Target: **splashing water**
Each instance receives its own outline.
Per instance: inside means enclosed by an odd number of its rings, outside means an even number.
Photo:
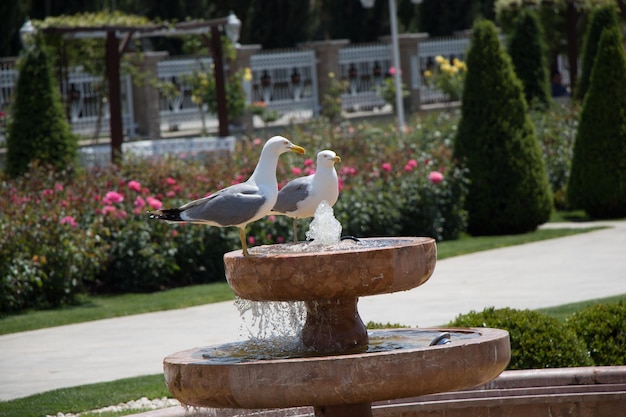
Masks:
[[[247,334],[247,337],[252,340],[259,339],[281,339],[286,340],[299,336],[305,321],[306,313],[304,302],[260,302],[237,298],[235,304],[242,320],[240,330],[242,334]]]
[[[342,227],[339,221],[334,216],[334,211],[327,201],[323,200],[318,206],[314,215],[314,219],[310,224],[309,229],[306,233],[306,238],[314,241],[310,244],[317,246],[329,246],[339,243],[341,237]]]

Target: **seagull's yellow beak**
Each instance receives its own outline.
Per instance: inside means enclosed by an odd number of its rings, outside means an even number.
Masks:
[[[336,155],[332,160],[336,163],[340,163],[341,161],[341,160],[340,156]]]
[[[297,145],[293,145],[290,149],[290,151],[295,152],[300,154],[304,154],[305,153],[305,149]]]

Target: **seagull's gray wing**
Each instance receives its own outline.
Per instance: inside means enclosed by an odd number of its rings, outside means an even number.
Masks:
[[[292,212],[297,210],[297,204],[307,198],[309,194],[309,189],[312,182],[312,176],[305,177],[300,177],[293,180],[288,183],[279,191],[277,201],[273,209],[273,211],[280,213],[285,213]]]
[[[194,222],[211,222],[221,226],[233,226],[242,224],[253,218],[266,200],[265,196],[259,193],[259,188],[255,185],[247,183],[241,183],[225,188],[216,193],[202,199],[196,200],[181,207],[182,212],[181,216],[184,220]]]

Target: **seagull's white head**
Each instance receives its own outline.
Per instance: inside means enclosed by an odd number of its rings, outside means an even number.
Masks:
[[[336,162],[341,162],[341,158],[334,152],[330,150],[323,150],[318,153],[317,158],[317,167],[333,167]]]
[[[268,140],[265,144],[261,153],[270,152],[280,155],[289,151],[294,152],[301,154],[305,154],[305,149],[299,146],[294,144],[286,138],[281,136],[274,136]]]

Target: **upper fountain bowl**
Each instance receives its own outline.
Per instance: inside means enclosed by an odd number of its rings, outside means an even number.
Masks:
[[[280,249],[289,245],[272,245],[256,247],[252,253],[259,255],[255,257],[243,257],[241,250],[225,253],[224,258],[226,279],[236,295],[245,299],[257,301],[305,301],[342,299],[408,290],[417,287],[429,279],[435,268],[437,253],[435,239],[420,237],[399,237],[397,238],[366,238],[356,242],[344,242],[334,248],[293,252]]]

